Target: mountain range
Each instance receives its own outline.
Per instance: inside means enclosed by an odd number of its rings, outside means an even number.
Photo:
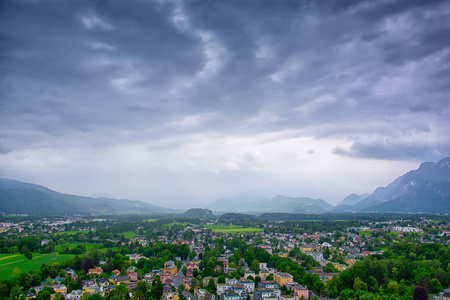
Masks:
[[[269,212],[283,212],[306,213],[318,213],[330,211],[334,208],[332,205],[321,199],[313,199],[306,197],[300,197],[298,198],[279,195],[269,199],[260,199],[250,198],[250,200],[245,199],[244,195],[240,195],[235,197],[220,199],[211,204],[206,208],[216,211],[252,212],[260,213]]]
[[[305,197],[296,198],[279,195],[269,199],[260,199],[253,197],[247,198],[245,194],[234,197],[217,200],[207,207],[214,211],[224,211],[255,212],[259,213],[270,212],[307,213],[342,212],[409,212],[450,213],[450,156],[436,163],[428,162],[422,163],[418,169],[409,172],[399,177],[385,187],[378,187],[371,195],[365,194],[361,195],[351,194],[341,201],[335,207],[320,199],[313,199]]]
[[[244,193],[234,197],[220,199],[207,206],[209,210],[201,209],[193,209],[185,213],[184,217],[213,217],[212,211],[217,212],[238,212],[267,213],[277,212],[284,213],[315,213],[338,212],[407,212],[450,213],[450,156],[436,163],[428,162],[422,163],[418,169],[409,172],[399,177],[385,187],[379,187],[370,195],[350,195],[334,206],[321,199],[314,199],[306,197],[291,197],[280,195],[271,198],[267,198],[257,193]],[[157,206],[141,201],[86,197],[59,193],[43,186],[4,178],[0,178],[0,214],[150,214],[181,213],[181,211]]]
[[[110,214],[152,214],[173,213],[178,211],[175,210],[157,206],[140,201],[103,198],[95,198],[65,194],[59,193],[43,186],[4,178],[0,178],[0,213],[7,214]]]

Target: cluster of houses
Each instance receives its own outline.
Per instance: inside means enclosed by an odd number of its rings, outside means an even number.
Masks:
[[[310,293],[307,288],[293,281],[293,277],[289,273],[277,272],[274,277],[274,281],[261,280],[256,288],[254,281],[250,280],[227,279],[225,284],[217,284],[217,293],[220,297],[220,300],[243,300],[247,299],[248,295],[252,295],[252,298],[256,300],[294,300],[309,299]],[[281,286],[285,286],[294,293],[290,296],[282,295],[280,288]]]

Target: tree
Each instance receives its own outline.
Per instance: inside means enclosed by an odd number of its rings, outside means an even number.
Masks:
[[[23,247],[22,245],[21,252],[21,253],[25,255],[27,258],[27,255],[30,251],[28,247],[29,246],[24,245]]]
[[[149,290],[150,286],[148,282],[146,281],[140,281],[137,283],[137,287],[135,291],[135,299],[142,300],[146,299],[147,298],[146,295]]]
[[[101,254],[99,250],[97,248],[93,248],[90,252],[90,255],[94,262],[94,265],[97,265],[99,263]]]
[[[211,278],[208,283],[206,287],[207,290],[214,295],[218,294],[217,293],[217,287],[215,281]]]
[[[256,275],[255,282],[255,287],[258,287],[259,282],[263,281],[262,280],[261,277],[257,276]]]
[[[94,294],[88,297],[87,300],[105,300],[105,298],[99,294],[97,293],[95,294]]]
[[[443,288],[441,284],[438,279],[434,278],[432,279],[431,280],[432,291],[435,293],[436,293],[440,292]]]
[[[82,269],[84,270],[86,274],[88,273],[89,269],[94,268],[95,265],[93,260],[90,258],[86,258],[86,260],[82,263],[81,268]]]
[[[15,285],[15,286],[11,288],[11,298],[15,300],[19,299],[19,295],[20,296],[22,292],[21,288],[17,285]],[[26,247],[25,245],[24,247]]]
[[[422,286],[417,286],[414,288],[413,295],[413,300],[424,300],[428,299],[428,294],[426,288]]]
[[[334,267],[333,263],[329,262],[328,262],[323,269],[323,272],[328,273],[336,273],[339,271]]]
[[[354,297],[354,293],[353,290],[349,289],[343,289],[345,290],[341,291],[339,298],[339,300],[348,300],[353,298]]]
[[[367,283],[366,283],[361,279],[358,277],[356,277],[354,281],[353,289],[356,290],[367,291]]]
[[[251,268],[257,275],[260,271],[260,265],[258,260],[253,260],[253,261],[251,265]]]
[[[33,255],[31,251],[28,251],[25,255],[26,258],[30,260],[32,259]]]
[[[218,279],[218,283],[220,283],[224,284],[226,281],[226,277],[223,275],[219,275]]]
[[[116,287],[112,292],[114,292],[116,296],[123,300],[128,294],[128,290],[125,284],[122,283],[117,286]],[[113,296],[114,298],[114,295]]]
[[[195,290],[198,286],[198,280],[195,278],[191,278],[191,290]]]
[[[150,296],[155,299],[159,300],[162,296],[164,291],[164,287],[158,275],[153,282],[152,287],[150,292]]]

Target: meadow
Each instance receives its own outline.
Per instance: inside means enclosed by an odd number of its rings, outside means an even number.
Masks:
[[[102,248],[103,246],[102,244],[98,244],[80,243],[69,243],[67,244],[59,245],[55,247],[54,252],[60,252],[66,247],[70,248],[68,249],[73,249],[77,247],[79,244],[84,245],[87,251],[88,251],[94,248]]]
[[[124,237],[128,239],[132,239],[136,236],[135,232],[131,231],[127,231],[127,232],[120,233],[124,235]]]
[[[260,232],[264,230],[260,228],[250,227],[244,227],[236,225],[231,225],[227,226],[221,225],[205,225],[205,228],[211,229],[213,232],[232,233],[237,233],[256,232]]]
[[[0,279],[7,279],[13,276],[19,275],[20,273],[38,269],[44,264],[50,265],[54,263],[61,263],[68,260],[73,258],[75,256],[73,255],[47,254],[33,254],[33,259],[29,260],[25,258],[24,254],[0,254]]]

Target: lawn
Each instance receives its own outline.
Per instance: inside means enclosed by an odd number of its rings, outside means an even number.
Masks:
[[[69,249],[73,249],[77,247],[80,244],[84,245],[86,248],[86,250],[90,250],[94,248],[101,248],[104,246],[101,244],[97,244],[79,243],[67,243],[69,244],[65,244],[56,246],[54,252],[59,252],[68,245]]]
[[[18,275],[23,272],[26,272],[32,270],[36,270],[40,268],[42,264],[46,264],[50,265],[56,262],[60,263],[73,258],[75,256],[73,255],[47,254],[33,254],[33,259],[31,260],[26,259],[24,255],[20,254],[9,254],[0,256],[0,279],[7,279],[14,275]]]
[[[180,225],[184,226],[184,227],[188,225],[190,223],[184,222],[172,222],[170,223],[162,225],[165,227],[170,227],[174,225]]]
[[[133,239],[134,238],[136,234],[132,231],[128,231],[126,232],[120,233],[123,234],[125,238],[129,239]]]
[[[244,227],[236,225],[231,225],[227,226],[221,225],[205,225],[206,228],[210,229],[214,232],[233,233],[237,233],[256,232],[260,232],[264,230],[260,228],[250,227]]]
[[[359,234],[370,236],[372,235],[373,231],[374,230],[366,230],[364,231],[360,231]]]

